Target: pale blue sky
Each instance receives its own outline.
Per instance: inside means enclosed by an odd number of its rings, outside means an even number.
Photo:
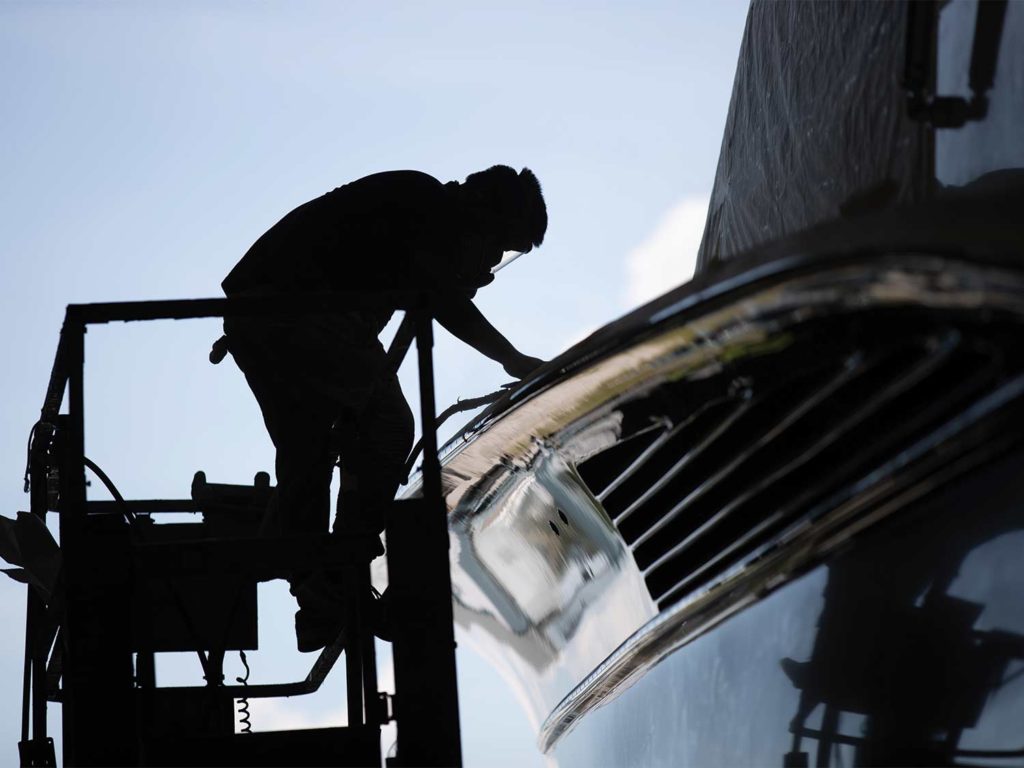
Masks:
[[[673,211],[686,207],[690,246],[700,205],[711,189],[746,7],[742,2],[288,3],[0,2],[0,306],[4,366],[0,388],[0,513],[10,516],[28,504],[20,488],[25,439],[41,404],[64,307],[68,302],[217,296],[221,279],[254,239],[291,208],[347,181],[378,170],[415,167],[447,181],[498,162],[533,168],[544,184],[551,224],[544,247],[510,267],[478,298],[482,310],[526,353],[546,357],[631,308],[637,259],[644,242],[665,249]],[[200,322],[97,328],[87,339],[87,450],[129,497],[184,497],[196,468],[218,482],[248,482],[257,470],[272,468],[272,452],[254,401],[231,362],[212,368],[204,358],[218,326]],[[525,717],[478,656],[461,651],[464,748],[469,766],[540,764]],[[23,634],[23,590],[13,583],[0,583],[0,681],[0,765],[15,765]],[[492,390],[506,379],[500,368],[441,334],[438,345],[438,406]],[[263,607],[264,649],[255,657],[254,677],[284,679],[311,661],[290,651],[291,607],[283,590],[271,587]],[[321,718],[333,701],[294,705],[295,717]],[[166,664],[167,675],[200,675],[188,662]],[[652,279],[668,290],[681,279],[669,268]]]

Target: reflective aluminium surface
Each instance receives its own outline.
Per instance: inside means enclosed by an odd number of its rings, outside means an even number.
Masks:
[[[1012,269],[918,253],[843,257],[813,264],[794,257],[700,287],[682,288],[596,335],[555,363],[559,370],[525,387],[477,419],[444,457],[443,481],[450,514],[456,619],[471,641],[507,675],[536,724],[540,748],[565,765],[810,764],[947,764],[956,760],[1021,763],[1024,738],[1016,726],[1024,715],[1024,609],[1024,568],[1018,562],[1024,511],[1017,446],[1024,414],[1024,355],[1018,342],[1024,317],[1024,275]]]
[[[1024,513],[1019,482],[1024,458],[1018,454],[954,486],[850,548],[671,655],[608,706],[592,711],[554,751],[560,764],[600,766],[765,765],[1020,765],[1024,757],[1024,735],[1020,726],[1024,705],[1024,614],[1020,606],[1024,577],[1019,555],[1024,544]]]

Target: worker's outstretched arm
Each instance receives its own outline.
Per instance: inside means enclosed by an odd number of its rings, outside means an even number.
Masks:
[[[501,364],[509,375],[521,379],[543,363],[543,360],[522,354],[483,316],[479,310],[466,295],[447,293],[434,308],[436,317],[440,324],[455,336],[491,359]]]

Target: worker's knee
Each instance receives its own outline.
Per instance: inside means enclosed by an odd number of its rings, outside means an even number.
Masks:
[[[390,457],[395,457],[403,464],[412,447],[414,432],[414,421],[412,412],[403,395],[396,379],[392,379],[381,387],[381,396],[369,413],[370,417],[363,426],[363,430],[371,442],[375,444],[375,452]]]
[[[395,437],[396,443],[400,443],[403,448],[403,453],[407,456],[412,448],[415,429],[414,418],[410,407],[403,397],[401,400],[396,417]]]

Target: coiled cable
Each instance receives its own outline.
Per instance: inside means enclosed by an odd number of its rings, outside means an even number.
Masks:
[[[248,698],[244,698],[237,699],[237,711],[239,718],[239,733],[247,734],[252,733]],[[241,661],[245,669],[245,677],[236,677],[236,681],[243,686],[247,686],[250,670],[244,650],[239,651]]]

